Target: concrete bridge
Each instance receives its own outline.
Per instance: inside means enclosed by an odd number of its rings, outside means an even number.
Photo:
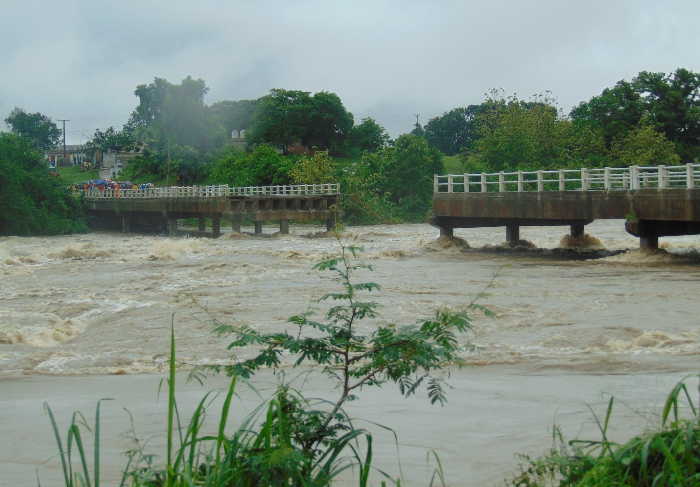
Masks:
[[[657,249],[659,237],[694,234],[700,234],[700,164],[689,164],[681,166],[630,167],[624,168],[572,169],[471,174],[435,175],[434,182],[433,213],[432,224],[440,228],[442,235],[452,236],[454,228],[506,226],[506,241],[512,245],[518,243],[520,226],[570,226],[572,237],[583,236],[585,225],[597,219],[626,219],[626,231],[640,238],[641,248]]]
[[[124,232],[135,230],[176,234],[178,227],[178,219],[196,218],[198,222],[198,231],[203,234],[206,229],[206,218],[211,220],[211,236],[216,237],[220,236],[222,219],[231,223],[232,230],[240,233],[242,220],[246,219],[254,221],[255,233],[261,234],[263,221],[279,221],[280,233],[289,233],[289,221],[325,221],[328,229],[334,227],[340,193],[338,184],[248,187],[210,186],[168,187],[129,190],[111,189],[82,191],[90,222],[94,227],[120,229]]]

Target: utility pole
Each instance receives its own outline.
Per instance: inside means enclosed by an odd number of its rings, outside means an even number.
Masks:
[[[63,123],[63,127],[62,131],[63,137],[63,163],[65,166],[66,162],[67,155],[66,146],[66,122],[69,122],[70,120],[61,119],[57,121],[59,121]]]

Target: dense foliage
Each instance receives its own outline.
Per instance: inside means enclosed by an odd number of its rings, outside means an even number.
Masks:
[[[0,235],[48,235],[84,231],[85,227],[79,202],[69,194],[64,184],[49,172],[43,157],[35,148],[31,140],[14,134],[0,133]]]
[[[14,134],[27,138],[38,150],[47,150],[55,146],[59,142],[62,132],[50,118],[40,113],[28,113],[20,108],[14,108],[5,121]]]

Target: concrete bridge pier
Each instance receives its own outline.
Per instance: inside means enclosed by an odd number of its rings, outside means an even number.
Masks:
[[[288,234],[290,233],[289,226],[289,220],[287,219],[281,219],[279,225],[280,223],[280,234]]]
[[[231,227],[233,232],[237,233],[241,233],[241,226],[242,218],[240,214],[232,214],[231,217]]]
[[[131,219],[130,215],[123,214],[122,216],[121,214],[121,221],[122,233],[129,233],[131,230]]]
[[[510,223],[506,225],[506,240],[509,246],[513,247],[517,245],[520,239],[519,229],[521,225],[514,223]]]
[[[213,238],[217,238],[220,237],[221,233],[221,215],[216,214],[218,215],[212,215],[211,219],[212,221],[212,234]]]
[[[254,221],[254,232],[257,236],[258,235],[263,233],[263,222],[259,220],[255,220],[257,221]]]
[[[454,236],[454,228],[450,226],[439,226],[440,234],[440,238],[446,237],[447,238],[453,238]]]
[[[175,236],[177,232],[177,220],[175,217],[169,216],[167,218],[167,227],[168,235],[171,236]]]
[[[577,224],[571,224],[570,227],[570,235],[572,239],[578,239],[583,238],[585,229],[585,225],[580,223],[575,223]]]
[[[206,229],[206,222],[204,217],[199,217],[198,220],[198,231],[200,232],[204,232]]]
[[[645,250],[658,250],[658,235],[645,235],[639,237],[640,243],[640,249]]]

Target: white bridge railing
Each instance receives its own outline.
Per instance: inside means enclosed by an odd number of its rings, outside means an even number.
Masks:
[[[700,164],[688,164],[679,166],[659,166],[647,167],[633,166],[622,168],[569,169],[466,174],[434,175],[434,193],[490,192],[561,191],[621,191],[647,189],[685,188],[692,189],[700,186]]]
[[[336,182],[328,184],[290,185],[238,187],[231,187],[227,185],[209,186],[178,186],[138,189],[103,189],[94,188],[87,190],[77,190],[84,194],[86,199],[141,199],[178,198],[217,198],[233,196],[294,196],[335,195],[339,194],[339,186]]]

